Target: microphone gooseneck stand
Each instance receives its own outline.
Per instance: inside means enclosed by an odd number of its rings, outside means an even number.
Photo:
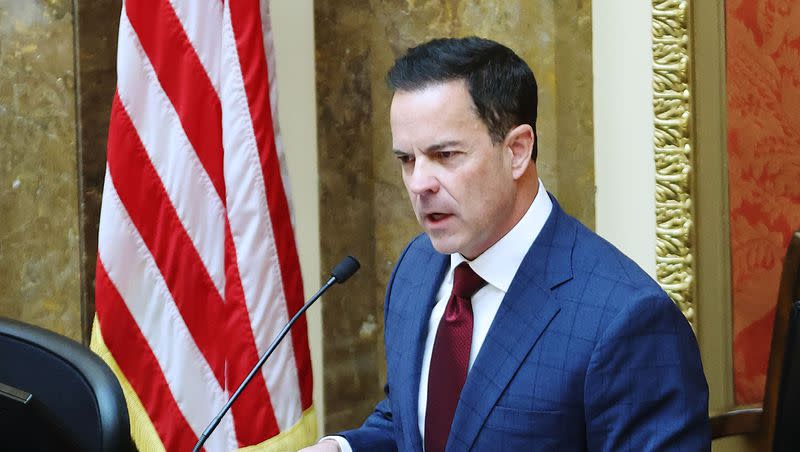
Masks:
[[[221,421],[232,405],[266,361],[302,314],[325,292],[335,283],[342,283],[355,273],[360,267],[359,262],[351,256],[347,256],[334,268],[329,279],[298,311],[289,321],[279,333],[269,346],[267,350],[230,398],[225,405],[200,436],[197,443],[193,448],[193,452],[198,452]]]

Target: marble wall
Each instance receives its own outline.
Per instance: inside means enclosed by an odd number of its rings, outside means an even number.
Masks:
[[[82,239],[81,243],[82,289],[81,301],[84,339],[88,339],[94,314],[94,284],[97,255],[97,244],[100,207],[106,162],[106,145],[112,99],[116,86],[116,48],[122,0],[75,0],[77,30],[76,45],[76,71],[79,82],[77,86],[78,106],[78,140],[77,159],[79,175],[79,214]]]
[[[0,0],[0,219],[0,315],[35,324],[79,340],[87,340],[94,312],[93,287],[99,205],[105,166],[105,145],[110,107],[116,79],[115,70],[116,37],[121,0],[78,1],[68,0]]]
[[[71,0],[30,1],[0,0],[0,218],[0,315],[20,319],[81,340],[81,325],[78,196],[76,153],[76,107],[74,61],[73,4]]]
[[[385,376],[382,336],[382,309],[384,289],[396,257],[408,240],[420,231],[407,200],[396,161],[391,152],[391,141],[388,125],[388,109],[391,98],[384,76],[394,59],[411,46],[435,37],[477,35],[497,40],[514,49],[532,66],[540,86],[538,133],[540,141],[538,165],[544,184],[559,197],[562,205],[590,227],[594,225],[594,192],[592,114],[591,3],[587,0],[565,0],[556,8],[550,0],[485,1],[451,0],[372,0],[315,2],[315,21],[322,269],[331,267],[345,254],[353,254],[362,261],[362,270],[344,289],[327,296],[323,304],[326,428],[327,432],[358,425],[380,399]]]

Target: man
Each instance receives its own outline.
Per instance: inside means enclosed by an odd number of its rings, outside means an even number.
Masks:
[[[495,42],[474,38],[434,40],[411,49],[389,70],[389,82],[394,91],[390,114],[393,145],[416,217],[426,232],[406,246],[389,281],[385,303],[386,397],[361,427],[323,440],[309,450],[432,451],[488,450],[579,451],[709,450],[708,393],[695,337],[684,317],[654,281],[619,251],[562,211],[555,199],[546,192],[536,170],[536,82],[528,66],[511,50]]]

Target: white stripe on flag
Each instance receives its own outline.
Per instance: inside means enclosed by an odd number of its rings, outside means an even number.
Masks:
[[[263,40],[268,70],[270,106],[273,123],[274,135],[274,139],[277,152],[282,180],[289,210],[291,223],[294,231],[296,229],[294,212],[292,208],[292,198],[285,155],[285,150],[280,129],[278,113],[278,89],[275,51],[271,18],[269,11],[269,0],[260,0],[260,8],[262,20],[263,34]]]

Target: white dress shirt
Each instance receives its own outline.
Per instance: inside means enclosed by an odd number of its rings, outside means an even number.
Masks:
[[[523,259],[542,229],[552,209],[552,203],[542,183],[539,179],[538,192],[530,207],[517,224],[502,238],[474,260],[468,261],[459,253],[450,254],[450,266],[443,280],[436,296],[437,301],[431,313],[423,354],[418,399],[418,424],[420,433],[423,439],[427,401],[428,379],[430,364],[436,332],[452,290],[454,270],[459,264],[466,261],[475,272],[488,283],[471,297],[474,322],[469,364],[471,368],[479,352],[502,301]],[[330,436],[322,439],[333,439],[338,443],[343,452],[352,452],[350,445],[343,437]]]

